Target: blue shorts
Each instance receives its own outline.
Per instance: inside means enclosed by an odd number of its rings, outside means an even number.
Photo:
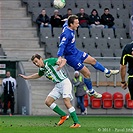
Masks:
[[[67,60],[67,64],[74,68],[74,69],[79,71],[80,70],[84,67],[84,63],[83,65],[84,60],[88,57],[88,54],[84,52],[79,51],[76,55],[69,55],[65,56],[66,60]]]

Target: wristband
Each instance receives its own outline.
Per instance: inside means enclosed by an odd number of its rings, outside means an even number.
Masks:
[[[123,84],[127,83],[124,81],[125,82],[120,82]]]

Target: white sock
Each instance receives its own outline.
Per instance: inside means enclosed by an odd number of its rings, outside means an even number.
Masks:
[[[86,93],[89,93],[90,91],[90,93],[94,91],[93,87],[91,90],[87,90]]]
[[[68,109],[69,113],[71,113],[75,111],[75,109],[72,105],[72,107]]]
[[[50,106],[51,109],[53,110],[56,106],[55,102],[54,104],[53,102]]]
[[[109,72],[109,71],[106,67],[104,71],[105,74]]]

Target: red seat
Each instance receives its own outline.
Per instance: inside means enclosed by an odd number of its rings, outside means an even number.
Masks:
[[[84,106],[87,107],[88,107],[89,103],[88,95],[87,93],[84,97]]]
[[[122,108],[124,104],[123,95],[122,93],[118,92],[114,93],[113,96],[114,108]]]
[[[132,110],[133,106],[133,100],[130,99],[130,93],[127,93],[125,96],[125,100],[126,108],[131,108]]]
[[[112,101],[112,94],[108,92],[104,92],[102,95],[102,100],[103,108],[108,109],[108,108],[112,108],[112,104],[113,106]]]
[[[96,98],[93,96],[91,96],[90,99],[91,104],[91,108],[101,108],[101,99],[97,98]]]

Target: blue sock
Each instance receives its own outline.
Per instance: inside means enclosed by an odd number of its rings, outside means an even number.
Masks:
[[[96,60],[96,64],[91,66],[95,67],[94,68],[103,72],[105,71],[105,67],[97,61]]]
[[[89,91],[89,92],[94,93],[94,91],[92,87],[92,84],[91,79],[85,78],[84,77],[84,82],[86,85]]]

